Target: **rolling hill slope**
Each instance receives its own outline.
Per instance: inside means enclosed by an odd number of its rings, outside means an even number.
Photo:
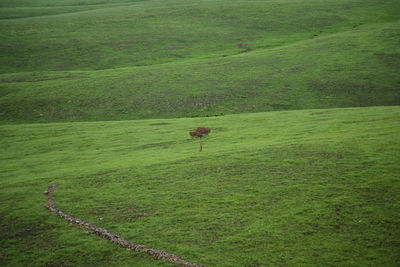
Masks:
[[[58,0],[0,0],[0,161],[0,266],[173,266],[146,255],[122,249],[90,232],[68,223],[44,209],[46,198],[42,193],[51,184],[60,184],[54,195],[58,208],[81,219],[106,228],[131,241],[173,253],[187,260],[210,266],[322,266],[328,264],[342,266],[397,266],[399,261],[400,170],[399,165],[400,135],[400,33],[400,4],[396,0]],[[198,152],[199,141],[190,139],[188,133],[198,126],[212,127],[211,135],[205,139],[203,152]]]
[[[325,35],[357,28],[361,25],[395,21],[399,19],[399,7],[396,1],[353,0],[349,1],[327,0],[288,1],[284,0],[264,1],[215,0],[189,1],[174,0],[154,1],[59,1],[38,0],[30,1],[4,3],[0,9],[1,43],[0,73],[52,70],[92,70],[157,64],[185,59],[211,58],[238,54],[243,51],[270,48],[312,38],[318,35]],[[28,10],[41,10],[44,14],[26,14]]]
[[[54,196],[60,209],[79,218],[106,228],[129,240],[176,254],[187,260],[211,266],[297,265],[322,265],[326,264],[364,266],[396,266],[399,260],[399,191],[400,107],[373,107],[365,108],[309,110],[244,114],[205,118],[159,119],[134,121],[61,123],[6,125],[0,126],[0,146],[1,186],[0,195],[1,265],[19,265],[41,266],[45,265],[106,266],[170,266],[146,255],[122,249],[51,214],[44,207],[46,199],[42,192],[52,183],[60,184]],[[188,132],[198,125],[211,126],[212,132],[204,142],[203,152],[199,153],[199,141],[190,139]]]
[[[75,120],[104,120],[204,116],[217,115],[233,113],[277,110],[384,105],[400,105],[399,77],[398,72],[400,64],[400,48],[398,44],[399,22],[376,24],[341,33],[334,34],[271,49],[264,49],[216,59],[190,60],[147,66],[122,68],[97,71],[36,72],[5,74],[0,76],[2,91],[0,102],[1,118],[3,122],[35,122]]]
[[[275,0],[271,1],[111,1],[40,1],[3,1],[0,10],[1,37],[0,118],[1,123],[104,120],[206,116],[245,112],[296,109],[384,105],[399,105],[399,78],[397,74],[400,63],[399,50],[399,6],[396,1],[304,1]]]

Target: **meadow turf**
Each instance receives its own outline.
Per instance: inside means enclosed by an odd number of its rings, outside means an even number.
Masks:
[[[109,120],[211,116],[236,113],[320,108],[388,105],[400,105],[398,70],[400,66],[399,29],[400,9],[397,1],[340,1],[336,0],[326,1],[227,1],[223,0],[203,1],[114,1],[105,3],[101,1],[43,1],[28,4],[24,1],[4,2],[0,11],[1,38],[0,77],[0,123],[6,123]],[[27,10],[39,10],[53,14],[25,14]]]
[[[324,35],[355,29],[363,25],[398,21],[400,8],[397,1],[352,0],[346,1],[331,0],[293,1],[280,0],[270,1],[212,0],[189,1],[175,0],[151,1],[76,1],[72,0],[62,1],[39,0],[34,1],[12,1],[0,5],[0,19],[2,43],[1,72],[22,72],[50,70],[92,70],[156,64],[187,59],[211,58],[238,54],[244,52],[280,46]],[[46,13],[42,15],[26,14],[26,10],[39,10]]]
[[[46,197],[42,194],[50,184],[60,184],[54,194],[57,207],[67,213],[116,233],[129,240],[151,248],[162,249],[190,261],[209,266],[396,266],[400,260],[400,161],[400,6],[398,0],[56,0],[0,0],[0,266],[173,266],[145,254],[125,250],[52,214],[45,209]],[[210,127],[212,132],[204,141],[201,154],[198,140],[192,140],[188,133],[198,126]]]
[[[26,265],[165,266],[169,265],[144,254],[126,251],[49,213],[44,207],[46,199],[42,192],[52,183],[60,184],[54,194],[58,208],[79,218],[106,228],[129,240],[177,254],[187,260],[211,266],[313,265],[382,266],[395,266],[399,261],[399,195],[400,191],[398,158],[400,146],[400,107],[371,107],[364,108],[304,110],[233,115],[203,118],[159,119],[131,121],[58,123],[9,125],[0,126],[1,170],[0,212],[1,224],[1,265]],[[204,142],[203,152],[199,153],[199,141],[190,139],[188,132],[198,125],[210,126],[213,131]]]

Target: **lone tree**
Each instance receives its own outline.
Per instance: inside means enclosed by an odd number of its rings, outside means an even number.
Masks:
[[[193,131],[189,132],[190,136],[193,138],[199,138],[200,142],[200,153],[202,150],[202,137],[208,135],[211,131],[211,129],[206,127],[198,127]]]

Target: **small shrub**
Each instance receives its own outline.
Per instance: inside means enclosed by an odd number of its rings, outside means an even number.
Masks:
[[[189,132],[189,135],[193,138],[199,138],[200,142],[200,153],[202,150],[202,138],[203,136],[207,136],[211,131],[211,129],[207,127],[198,127],[193,131]]]

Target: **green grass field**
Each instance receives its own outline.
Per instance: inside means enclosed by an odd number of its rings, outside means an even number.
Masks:
[[[235,55],[248,49],[252,51],[280,46],[324,35],[356,29],[363,25],[398,21],[400,8],[397,1],[350,0],[345,2],[336,0],[287,1],[283,0],[268,1],[210,0],[190,1],[174,0],[152,1],[76,1],[70,0],[62,1],[36,0],[34,1],[12,1],[2,4],[2,49],[5,55],[1,60],[1,72],[21,72],[55,70],[92,70],[157,64],[174,61]]]
[[[91,232],[68,223],[45,209],[46,199],[43,193],[50,184],[60,184],[53,195],[58,208],[81,219],[110,230],[133,242],[172,253],[187,260],[208,266],[397,266],[400,261],[400,74],[400,3],[396,0],[54,0],[0,0],[0,266],[174,266],[147,255],[125,250]],[[211,127],[212,133],[203,141],[203,152],[199,152],[199,141],[191,139],[188,133],[198,126]]]
[[[400,145],[400,107],[375,107],[368,108],[334,109],[276,112],[235,115],[219,117],[129,121],[7,125],[0,127],[2,156],[0,160],[2,185],[0,210],[1,218],[1,265],[62,265],[143,266],[166,265],[140,253],[128,252],[49,213],[44,207],[46,199],[42,192],[52,183],[59,183],[55,198],[59,208],[75,216],[111,230],[132,241],[169,251],[189,260],[210,266],[311,265],[395,266],[399,259],[399,195],[400,189],[398,160]],[[199,141],[190,139],[188,131],[198,125],[206,125],[214,129],[204,143],[204,152],[198,153]]]
[[[3,3],[4,18],[0,20],[2,41],[0,111],[0,123],[118,120],[152,118],[200,117],[237,113],[318,108],[393,105],[400,105],[398,70],[400,66],[399,25],[400,7],[396,1],[227,1],[223,0],[203,1],[169,1],[114,2],[106,4],[94,1],[79,2],[69,1],[60,2],[57,6],[47,6],[50,1],[35,1],[35,8],[21,7],[25,2]],[[48,12],[54,9],[54,15],[26,15],[23,10],[37,10]],[[14,12],[24,17],[10,18]],[[38,9],[39,3],[47,7]],[[9,11],[11,5],[18,6]]]

